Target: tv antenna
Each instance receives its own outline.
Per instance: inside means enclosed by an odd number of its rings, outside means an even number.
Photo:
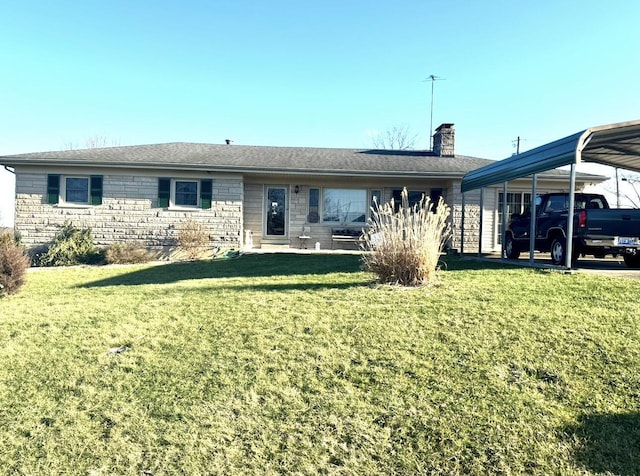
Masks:
[[[520,153],[520,148],[521,142],[526,140],[527,139],[523,139],[519,136],[514,140],[512,142],[514,148],[516,148],[516,154],[514,155],[519,155]]]
[[[430,150],[433,150],[433,115],[434,93],[434,85],[435,81],[444,80],[446,79],[435,75],[431,74],[422,82],[431,82],[431,93],[430,116]]]

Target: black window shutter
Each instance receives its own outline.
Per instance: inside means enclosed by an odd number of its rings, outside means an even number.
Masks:
[[[49,174],[47,177],[47,203],[51,204],[55,204],[59,203],[60,185],[60,175],[56,174]]]
[[[159,178],[158,185],[158,207],[163,208],[168,208],[169,206],[171,187],[171,178]]]
[[[200,183],[200,203],[202,209],[210,209],[212,202],[212,179],[203,179]]]
[[[90,205],[102,205],[103,185],[103,176],[99,175],[92,175],[90,179]]]
[[[308,223],[319,223],[320,218],[319,213],[319,205],[320,189],[316,188],[309,188],[309,212],[307,218]]]

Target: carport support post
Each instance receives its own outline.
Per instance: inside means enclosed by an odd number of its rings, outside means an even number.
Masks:
[[[530,246],[529,261],[530,265],[534,265],[534,253],[535,241],[536,225],[537,211],[536,207],[537,183],[537,174],[533,174],[532,179],[531,206],[530,204]]]
[[[505,261],[505,245],[506,233],[507,219],[508,221],[507,214],[507,182],[503,182],[503,195],[502,214],[501,247],[501,261]]]
[[[575,198],[575,188],[576,166],[573,162],[570,167],[570,181],[569,206],[567,220],[567,231],[566,244],[565,248],[566,250],[565,265],[567,269],[571,269],[573,246],[574,220]],[[576,161],[579,159],[576,156]]]

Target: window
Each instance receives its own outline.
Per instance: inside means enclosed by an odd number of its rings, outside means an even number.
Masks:
[[[178,206],[189,206],[196,207],[198,204],[198,181],[175,181],[175,190],[173,203]]]
[[[195,208],[210,209],[212,201],[212,180],[208,179],[198,180],[159,178],[158,185],[158,207],[165,208],[176,207]]]
[[[377,210],[377,208],[381,206],[382,195],[381,190],[371,190],[370,193],[370,207],[375,210]]]
[[[430,194],[429,196],[431,204],[431,209],[433,213],[436,213],[437,209],[438,206],[441,198],[443,198],[443,189],[439,188],[433,188],[430,190]]]
[[[408,204],[411,209],[420,202],[425,194],[426,193],[422,191],[408,190]],[[402,189],[394,189],[392,193],[392,197],[394,202],[394,211],[397,212],[402,205]]]
[[[87,205],[102,205],[103,183],[103,177],[98,175],[86,176],[63,176],[56,174],[49,174],[47,178],[47,203],[52,204]]]
[[[517,213],[523,213],[526,209],[530,209],[531,203],[531,193],[517,192],[512,193],[507,193],[507,221],[512,214]],[[504,193],[500,191],[499,195],[498,216],[498,243],[501,243],[503,218],[502,211],[503,213]]]
[[[366,220],[368,204],[367,194],[367,190],[349,189],[323,189],[322,212],[322,218],[323,222],[348,224],[353,223],[364,223]]]
[[[370,207],[374,207],[374,198],[378,206],[381,206],[382,194],[381,190],[349,189],[331,189],[309,188],[309,197],[308,206],[307,223],[320,223],[321,221],[328,224],[356,224],[365,223],[369,213]]]
[[[568,209],[568,197],[563,195],[551,195],[548,200],[544,211],[546,213],[562,212]]]
[[[88,204],[89,200],[89,179],[81,177],[66,177],[64,182],[65,186],[64,201],[68,203],[84,204]]]

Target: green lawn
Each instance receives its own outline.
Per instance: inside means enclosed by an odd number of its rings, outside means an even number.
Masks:
[[[409,289],[373,285],[372,276],[360,270],[357,255],[247,255],[231,260],[172,265],[33,270],[20,294],[0,300],[0,474],[162,475],[167,474],[587,474],[610,473],[628,475],[640,473],[640,320],[637,309],[640,281],[579,274],[573,275],[449,259],[436,287]],[[127,347],[124,353],[108,353],[115,347]]]

